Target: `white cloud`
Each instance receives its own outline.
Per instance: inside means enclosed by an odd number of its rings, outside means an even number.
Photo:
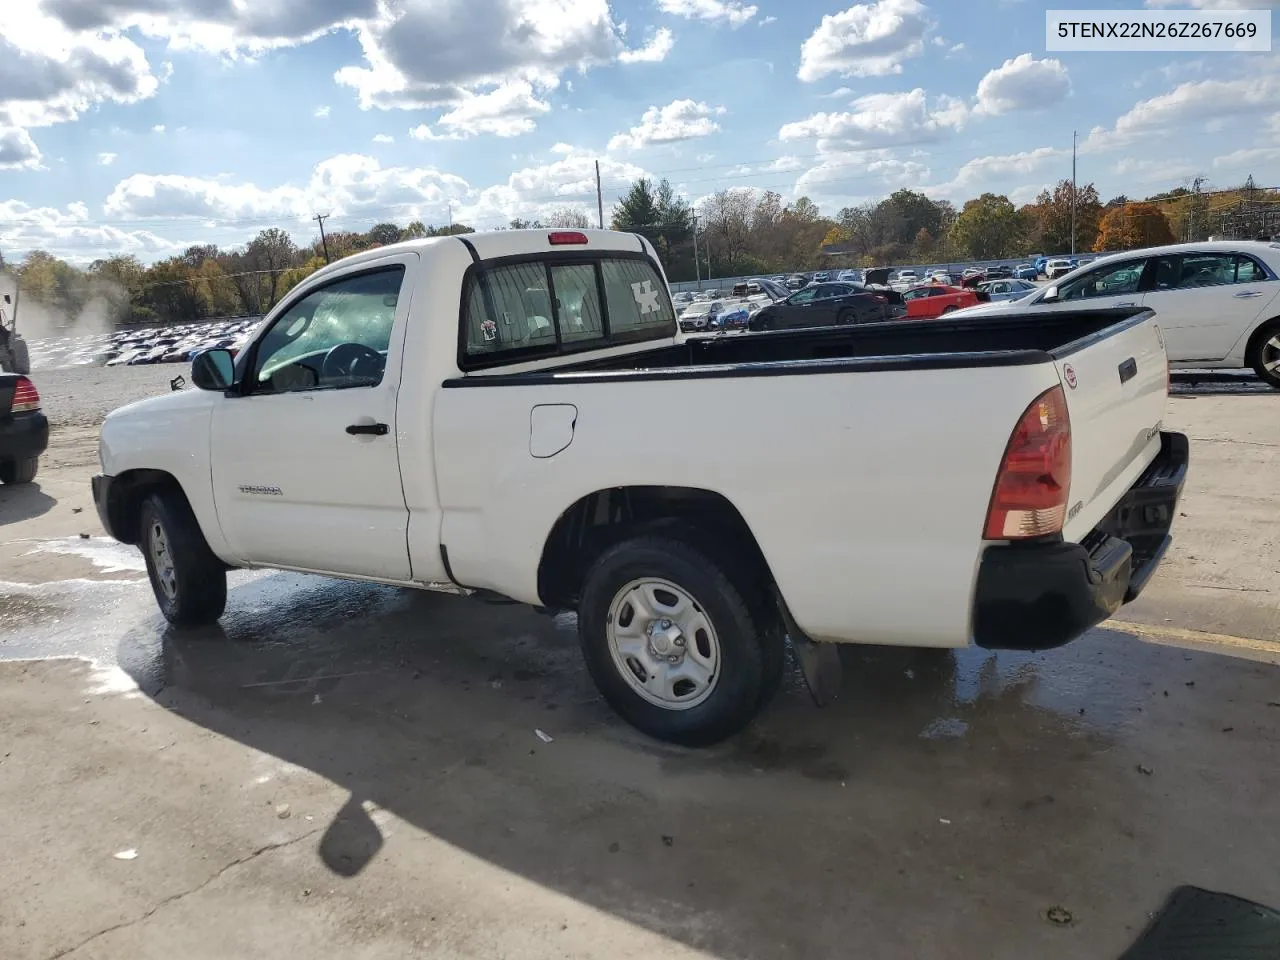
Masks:
[[[758,26],[765,26],[772,23],[776,22],[778,18],[775,16],[767,16],[758,21]]]
[[[721,128],[712,117],[726,113],[725,107],[712,107],[705,103],[687,99],[674,101],[663,107],[651,106],[644,113],[639,124],[626,133],[617,134],[609,141],[608,150],[640,149],[649,145],[676,142],[708,136],[717,132]]]
[[[1250,170],[1256,165],[1273,165],[1280,162],[1280,147],[1262,147],[1241,149],[1222,156],[1215,157],[1212,162],[1213,166],[1218,169],[1241,170]]]
[[[1053,106],[1066,98],[1071,88],[1070,80],[1066,69],[1058,59],[1037,60],[1028,52],[1007,60],[999,67],[987,72],[978,85],[975,113],[994,116],[1018,110],[1041,109]]]
[[[962,101],[946,96],[937,98],[931,107],[923,89],[918,88],[906,93],[870,94],[853,101],[851,112],[819,112],[803,120],[785,124],[779,131],[780,140],[818,139],[820,149],[858,150],[932,142],[942,139],[962,128],[968,116],[968,109]]]
[[[69,30],[58,21],[29,6],[11,1],[0,5],[0,125],[16,127],[39,127],[71,121],[101,102],[132,103],[152,96],[159,86],[142,49],[129,38],[113,32],[87,33]]]
[[[323,105],[316,108],[313,112],[313,116],[319,119],[324,119],[329,117],[331,109],[329,105]]]
[[[576,148],[566,143],[558,142],[549,149],[551,153],[559,155],[568,155],[573,154],[576,150]]]
[[[872,3],[854,5],[839,13],[824,16],[820,24],[802,45],[798,79],[811,83],[831,74],[853,77],[867,77],[900,74],[904,60],[923,53],[925,35],[932,25],[927,8],[918,0],[878,0]]]
[[[533,118],[551,110],[549,103],[536,97],[531,84],[522,80],[501,85],[484,94],[465,94],[459,106],[440,117],[437,126],[445,129],[443,133],[435,132],[425,124],[411,129],[410,136],[422,140],[461,140],[484,134],[491,134],[501,137],[512,137],[531,132],[537,127]]]
[[[758,6],[744,3],[739,0],[658,0],[658,8],[664,13],[712,22],[723,22],[734,28],[741,26],[752,19],[758,11]]]
[[[743,164],[729,169],[726,175],[731,178],[740,178],[760,174],[793,172],[802,168],[804,164],[798,156],[785,155],[767,163],[756,165]]]
[[[951,46],[948,51],[949,54],[956,54],[965,50],[966,46],[962,41]]]
[[[847,86],[842,86],[830,92],[818,96],[825,98],[839,99],[850,96],[855,92]]]
[[[1116,163],[1113,168],[1114,173],[1128,181],[1141,183],[1176,180],[1188,177],[1197,172],[1195,167],[1183,161],[1125,158]]]
[[[196,49],[225,54],[250,53],[307,42],[334,30],[378,15],[378,0],[273,0],[269,3],[213,2],[206,0],[43,0],[43,9],[71,30],[92,32],[133,28],[146,35],[164,39],[175,49]]]
[[[918,157],[900,157],[887,150],[840,150],[825,153],[819,163],[804,172],[795,182],[794,193],[815,198],[838,199],[846,203],[877,196],[901,187],[913,187],[926,183],[930,173],[929,167]]]
[[[378,134],[373,137],[373,142],[381,144],[393,144],[395,140],[394,136],[383,134]]]
[[[409,109],[454,105],[464,101],[466,90],[521,81],[546,89],[556,86],[563,71],[611,62],[624,50],[606,0],[468,0],[464,3],[441,3],[436,0],[400,0],[382,5],[378,16],[359,25],[358,34],[366,65],[342,67],[334,76],[338,83],[356,90],[362,108]]]
[[[606,156],[598,157],[591,153],[574,151],[546,165],[525,168],[511,174],[505,183],[483,189],[460,208],[456,219],[479,225],[502,223],[516,216],[535,218],[546,215],[555,209],[577,202],[589,205],[594,202],[596,188],[595,163],[599,159],[601,177],[606,189],[606,217],[610,203],[610,194],[616,195],[625,190],[627,185],[647,173],[644,169],[632,163]]]
[[[163,124],[159,124],[152,127],[152,132],[156,134],[164,134],[166,131],[166,126]]]
[[[97,160],[100,165],[108,166],[114,163],[118,156],[118,154],[111,152],[102,152],[97,155]]]
[[[961,200],[966,200],[988,189],[1005,192],[1005,185],[1011,180],[1025,178],[1041,171],[1054,162],[1064,162],[1069,156],[1069,150],[1053,147],[1041,147],[1028,151],[1002,155],[990,155],[973,158],[962,165],[950,181],[929,187],[930,194]]]
[[[181,250],[185,244],[164,239],[146,230],[123,230],[111,225],[87,223],[89,211],[83,203],[74,202],[61,209],[50,207],[32,207],[20,200],[0,201],[0,246],[7,255],[16,259],[30,250],[42,249],[75,262],[85,262],[110,254],[131,253],[149,259]]]
[[[1247,79],[1194,81],[1181,84],[1168,92],[1140,102],[1116,120],[1112,128],[1095,127],[1081,145],[1083,152],[1104,151],[1185,132],[1197,123],[1224,122],[1235,116],[1254,118],[1271,115],[1280,96],[1280,74],[1259,72]]]
[[[373,157],[357,154],[337,155],[317,164],[305,186],[286,184],[270,188],[225,180],[169,174],[159,175],[135,174],[119,182],[103,204],[106,215],[123,220],[171,218],[222,221],[262,218],[305,221],[317,210],[328,212],[336,218],[371,217],[403,220],[434,216],[442,220],[447,201],[468,195],[471,188],[464,179],[432,168],[382,167]]]
[[[26,129],[13,127],[0,127],[0,170],[37,169],[41,166],[42,154]]]
[[[665,59],[672,49],[675,42],[673,32],[666,28],[660,28],[649,41],[643,47],[633,50],[625,50],[619,54],[619,61],[625,63],[652,62],[660,62]]]

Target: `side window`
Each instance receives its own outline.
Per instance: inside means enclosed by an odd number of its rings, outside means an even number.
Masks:
[[[1265,270],[1254,260],[1250,257],[1239,254],[1235,256],[1236,266],[1235,283],[1249,283],[1267,281],[1269,277]]]
[[[398,302],[406,267],[399,265],[341,279],[308,293],[274,321],[257,348],[250,379],[256,392],[289,392],[309,389],[376,386],[382,381]]]
[[[658,333],[676,322],[660,276],[648,261],[633,259],[607,259],[601,264],[611,336],[626,335],[647,331]]]
[[[1190,254],[1182,256],[1175,289],[1184,289],[1235,283],[1236,267],[1236,257],[1231,254],[1215,254]]]
[[[1143,273],[1146,261],[1140,260],[1105,267],[1084,274],[1063,285],[1060,289],[1059,300],[1063,301],[1113,296],[1136,292]]]
[[[817,287],[806,288],[794,294],[788,299],[788,303],[793,304],[805,304],[814,300],[816,296],[818,288]]]

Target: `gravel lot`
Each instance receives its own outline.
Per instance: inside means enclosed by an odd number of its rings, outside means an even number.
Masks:
[[[46,414],[54,427],[90,427],[98,425],[111,410],[128,403],[170,391],[170,379],[182,374],[189,384],[190,368],[188,364],[160,364],[128,367],[103,367],[81,366],[33,371],[32,378],[40,392]]]

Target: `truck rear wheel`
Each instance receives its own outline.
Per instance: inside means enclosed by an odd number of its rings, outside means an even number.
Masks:
[[[0,481],[7,485],[29,484],[37,477],[39,463],[38,456],[16,460],[7,461],[0,463]]]
[[[749,606],[726,569],[701,551],[680,540],[651,536],[628,540],[605,551],[588,572],[579,609],[579,633],[587,666],[601,694],[624,719],[651,737],[688,746],[706,746],[724,739],[744,728],[766,704],[780,683],[784,654],[782,633],[765,621],[762,611]]]
[[[151,495],[142,505],[139,545],[143,553],[152,587],[161,612],[168,621],[176,626],[199,626],[213,623],[221,616],[225,608],[227,593],[225,568],[210,549],[186,500],[179,493],[165,492]]]

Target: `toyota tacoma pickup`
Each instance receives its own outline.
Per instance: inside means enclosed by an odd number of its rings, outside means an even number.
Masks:
[[[117,409],[104,420],[93,494],[105,529],[119,541],[140,546],[161,613],[176,626],[211,623],[224,612],[228,568],[276,568],[522,602],[544,611],[575,611],[584,658],[601,693],[625,719],[654,737],[696,746],[737,732],[765,706],[783,674],[786,641],[828,657],[834,643],[1041,649],[1067,643],[1137,595],[1164,555],[1188,461],[1186,437],[1162,430],[1168,385],[1164,346],[1150,310],[1127,309],[911,325],[883,323],[682,341],[655,248],[636,234],[545,229],[422,239],[359,253],[308,276],[274,309],[236,358],[216,348],[194,358],[191,388]],[[741,411],[714,424],[688,412],[708,408]]]

